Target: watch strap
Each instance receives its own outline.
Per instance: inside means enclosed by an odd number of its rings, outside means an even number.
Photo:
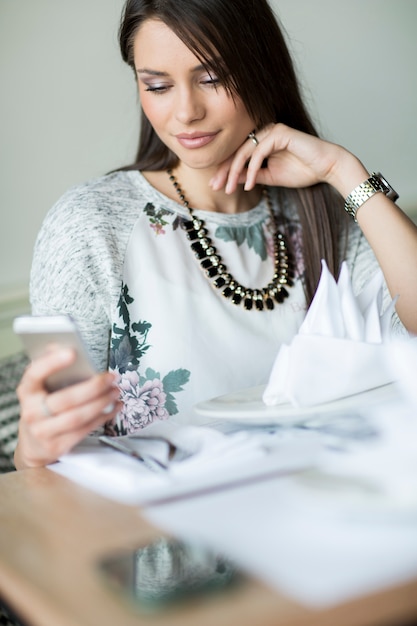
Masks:
[[[397,193],[380,173],[373,172],[369,178],[354,189],[345,200],[345,210],[356,220],[356,214],[358,209],[370,198],[377,193],[381,192],[394,202],[399,198]]]

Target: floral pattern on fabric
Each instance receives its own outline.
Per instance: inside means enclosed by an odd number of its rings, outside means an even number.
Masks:
[[[144,212],[149,218],[150,226],[154,231],[156,235],[165,234],[164,226],[165,226],[169,223],[163,217],[170,214],[170,212],[164,209],[160,209],[156,210],[154,206],[149,202],[145,207]]]
[[[274,237],[269,218],[266,222],[259,222],[249,226],[236,227],[218,226],[215,231],[215,237],[226,242],[232,242],[240,246],[246,242],[249,249],[253,249],[256,254],[258,254],[262,261],[274,257]],[[296,274],[299,278],[303,278],[305,271],[302,246],[302,233],[300,224],[298,222],[289,224],[280,216],[278,216],[278,226],[280,229],[287,230],[288,241],[294,260]],[[144,212],[149,218],[149,223],[152,230],[158,235],[165,235],[166,231],[164,227],[170,223],[164,217],[169,215],[173,216],[172,212],[166,209],[156,209],[152,203],[148,203],[145,207]],[[176,216],[171,224],[173,231],[177,230],[186,220],[182,217]]]
[[[247,246],[252,249],[264,261],[268,258],[274,258],[274,235],[271,226],[270,219],[265,222],[259,222],[248,227],[225,227],[221,226],[216,229],[215,236],[227,242],[233,242],[240,246],[246,242]],[[296,274],[301,279],[305,272],[302,245],[302,233],[300,223],[294,223],[288,224],[278,217],[278,228],[283,232],[287,231],[287,237],[290,250],[293,256]]]
[[[148,367],[144,372],[140,372],[140,367],[141,358],[149,351],[148,334],[152,328],[152,324],[146,321],[130,322],[129,306],[134,300],[129,294],[128,286],[123,284],[118,306],[120,318],[123,322],[122,328],[113,323],[110,357],[110,369],[118,373],[119,377],[120,398],[124,405],[114,420],[106,424],[105,431],[110,436],[132,434],[157,420],[164,420],[178,412],[174,394],[182,391],[190,376],[190,371],[183,369],[169,371],[162,379],[160,373]]]
[[[144,213],[149,217],[149,223],[151,228],[155,233],[157,235],[165,235],[167,231],[163,228],[170,223],[163,218],[169,215],[172,216],[172,212],[166,209],[156,209],[152,203],[147,203],[144,209]],[[183,217],[177,216],[172,222],[172,228],[174,231],[185,221]]]
[[[262,260],[266,260],[268,255],[273,256],[273,239],[267,228],[264,228],[262,223],[258,223],[248,227],[231,227],[219,226],[214,233],[217,238],[222,239],[227,242],[230,241],[234,242],[240,246],[245,242],[247,243],[248,247],[253,249],[258,254]]]

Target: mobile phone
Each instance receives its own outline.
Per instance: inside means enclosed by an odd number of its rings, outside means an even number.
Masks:
[[[20,338],[27,354],[31,360],[35,359],[44,354],[49,346],[53,344],[73,348],[76,352],[76,359],[72,364],[48,377],[45,384],[47,390],[51,392],[85,380],[94,375],[97,371],[92,362],[76,325],[73,319],[68,315],[37,316],[25,315],[14,318],[13,330]]]

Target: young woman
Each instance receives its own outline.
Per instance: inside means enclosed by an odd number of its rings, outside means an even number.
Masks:
[[[192,420],[192,406],[203,399],[266,382],[278,347],[296,334],[318,283],[322,257],[336,277],[342,260],[347,259],[355,291],[359,291],[380,264],[387,284],[386,300],[399,294],[397,328],[417,332],[417,237],[417,229],[392,200],[393,192],[382,176],[372,175],[353,154],[318,137],[302,101],[290,56],[278,25],[266,0],[127,0],[120,28],[121,52],[136,76],[142,112],[141,137],[135,164],[68,191],[49,213],[39,235],[33,261],[31,295],[34,314],[68,313],[75,318],[99,370],[108,370],[83,383],[48,395],[44,379],[67,365],[75,356],[66,350],[54,350],[30,365],[20,383],[21,419],[15,466],[30,467],[51,463],[93,430],[104,425],[109,434],[131,433],[158,419]]]

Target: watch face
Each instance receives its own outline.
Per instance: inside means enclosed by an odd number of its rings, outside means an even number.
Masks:
[[[372,175],[376,178],[377,178],[380,183],[382,187],[382,190],[386,196],[390,199],[395,202],[398,198],[399,197],[398,193],[394,190],[385,178],[380,172],[379,172]]]
[[[390,187],[388,183],[381,173],[378,173],[373,175],[376,180],[377,180],[379,185],[380,185],[382,191],[386,194],[390,189]]]

